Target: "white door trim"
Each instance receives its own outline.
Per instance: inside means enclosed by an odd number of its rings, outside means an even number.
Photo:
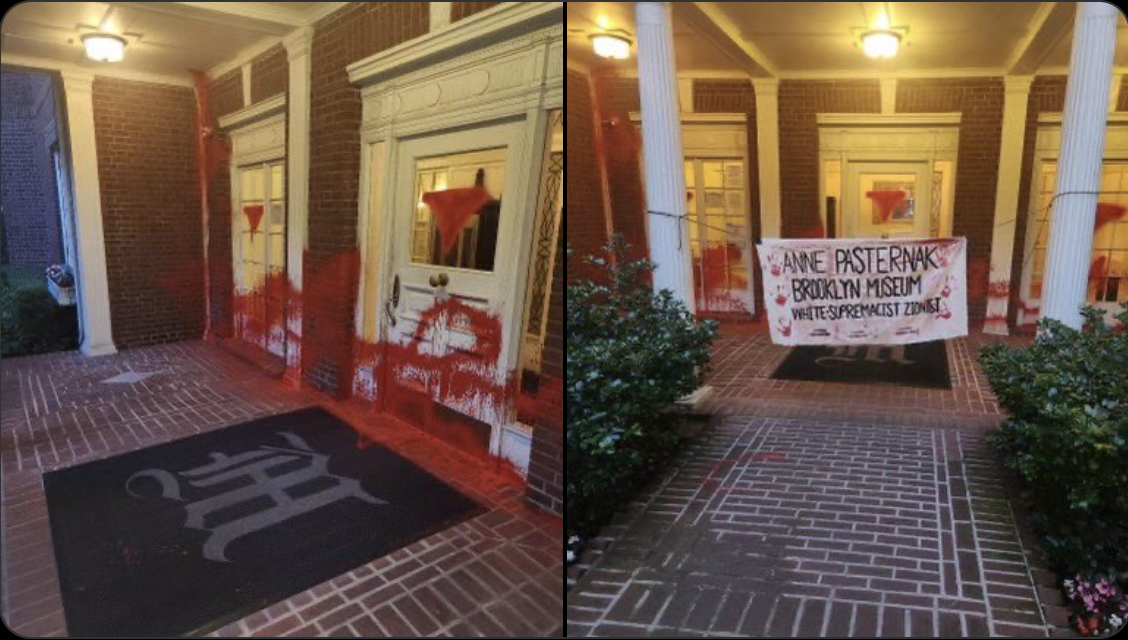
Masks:
[[[358,241],[361,265],[354,331],[361,342],[378,343],[387,332],[383,301],[388,299],[392,244],[391,221],[396,194],[390,186],[402,182],[396,174],[401,138],[509,121],[521,123],[521,156],[514,159],[518,189],[505,195],[517,211],[534,211],[538,200],[541,168],[537,161],[544,156],[550,111],[563,107],[564,73],[562,3],[508,3],[500,7],[432,33],[425,48],[396,48],[350,66],[350,80],[362,87],[361,174],[358,202]],[[534,217],[517,215],[514,237],[517,245],[495,265],[500,301],[492,311],[502,319],[503,346],[499,367],[508,372],[517,368],[528,271],[518,267],[529,263]],[[515,412],[511,406],[491,431],[491,451],[518,464],[527,463],[527,456],[510,445],[526,431],[515,424]],[[510,39],[485,43],[481,37],[506,34]],[[469,42],[482,47],[467,51]],[[354,380],[365,379],[360,371]]]

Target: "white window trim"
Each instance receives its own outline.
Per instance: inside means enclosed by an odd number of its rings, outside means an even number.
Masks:
[[[1034,158],[1032,163],[1028,199],[1026,234],[1022,259],[1019,296],[1022,304],[1017,311],[1015,326],[1032,325],[1040,318],[1041,298],[1034,298],[1029,294],[1034,265],[1033,254],[1039,229],[1035,217],[1040,205],[1039,198],[1039,179],[1046,163],[1056,164],[1060,153],[1061,113],[1044,113],[1039,115],[1035,146]],[[1128,162],[1128,113],[1109,113],[1104,162]],[[1115,303],[1099,302],[1091,306],[1106,310],[1106,321],[1110,321],[1119,310],[1119,305]],[[1038,309],[1033,313],[1028,313],[1026,309]]]

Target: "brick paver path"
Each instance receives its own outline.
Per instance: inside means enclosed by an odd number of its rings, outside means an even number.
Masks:
[[[760,414],[785,413],[791,417],[728,415],[709,428],[609,528],[610,546],[566,595],[568,636],[973,637],[991,635],[1042,637],[1049,633],[1036,586],[1051,578],[1026,562],[1032,555],[1029,536],[1021,535],[1004,489],[1006,476],[986,439],[1000,415],[970,357],[977,345],[964,340],[948,344],[955,389],[948,391],[789,382],[774,397],[766,391],[781,382],[766,379],[782,351],[757,339],[727,339],[711,381],[717,389],[711,409],[730,415],[750,406],[749,398],[764,397]],[[874,420],[834,419],[836,399],[853,396],[849,410],[837,412]]]
[[[41,477],[43,472],[319,403],[354,425],[375,423],[370,406],[360,403],[338,403],[314,392],[293,390],[212,345],[196,342],[130,350],[114,356],[87,359],[73,353],[4,360],[0,373],[0,462],[2,466],[3,561],[0,588],[3,620],[10,629],[29,637],[60,636],[66,633]],[[426,538],[220,629],[213,635],[232,636],[497,636],[562,635],[562,533],[559,520],[543,517],[525,505],[523,488],[488,463],[469,457],[413,428],[381,423],[376,439],[481,502],[487,513]],[[133,371],[155,374],[137,382],[107,385],[102,380]]]

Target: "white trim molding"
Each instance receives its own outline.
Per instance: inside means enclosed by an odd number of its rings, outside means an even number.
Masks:
[[[313,27],[303,27],[286,36],[282,43],[286,49],[289,68],[289,101],[287,171],[288,178],[287,207],[287,269],[291,289],[297,293],[303,290],[304,257],[308,244],[311,88]],[[288,334],[300,338],[302,333],[304,308],[297,302],[290,301],[287,314]],[[287,367],[291,373],[291,380],[300,381],[301,354],[298,340],[287,349]]]
[[[894,126],[900,127],[913,126],[959,126],[961,119],[961,112],[952,113],[928,113],[882,114],[862,113],[858,114],[840,113],[821,113],[816,116],[818,126],[847,126],[851,127],[868,126],[879,126],[883,127]]]
[[[125,70],[112,67],[102,66],[92,67],[49,59],[3,53],[0,56],[0,64],[13,66],[62,72],[70,72],[78,74],[88,74],[94,77],[103,77],[141,82],[188,87],[195,87],[194,83],[189,74],[178,75],[158,74]]]
[[[681,120],[683,124],[737,124],[743,126],[747,126],[747,114],[742,112],[726,113],[717,112],[703,113],[688,113],[683,111],[681,114]],[[641,112],[633,111],[629,113],[631,122],[637,124],[641,122]]]
[[[1040,112],[1038,119],[1039,126],[1048,125],[1053,125],[1060,126],[1063,121],[1063,114],[1060,112]],[[1107,124],[1119,124],[1128,123],[1128,112],[1122,112],[1114,111],[1108,113],[1107,120]]]
[[[249,63],[254,59],[282,42],[282,38],[277,36],[266,36],[257,41],[240,51],[231,59],[220,63],[209,70],[208,75],[211,79],[216,79]]]
[[[219,127],[225,130],[244,127],[254,122],[285,112],[287,101],[287,93],[280,93],[272,97],[238,111],[222,116],[218,120]]]
[[[761,221],[761,238],[777,238],[781,236],[782,230],[780,167],[778,93],[779,80],[775,78],[752,78],[756,101],[756,113]]]
[[[368,85],[387,77],[419,68],[431,59],[456,51],[472,51],[504,38],[508,35],[563,23],[563,2],[522,2],[502,4],[446,27],[407,41],[389,49],[347,66],[350,82],[360,85]]]
[[[452,10],[452,2],[429,2],[429,31],[436,31],[446,27],[451,24]]]
[[[1026,118],[1029,93],[1034,77],[1030,75],[1008,76],[1005,80],[1004,107],[990,263],[988,296],[984,332],[1002,335],[1008,334],[1007,321],[1010,292],[1010,283],[1023,155],[1026,127]]]
[[[117,353],[112,336],[111,314],[103,226],[103,220],[92,97],[93,74],[66,68],[61,72],[63,89],[66,97],[66,115],[70,138],[69,143],[72,167],[74,219],[78,238],[78,279],[79,311],[82,334],[81,352],[89,357]]]

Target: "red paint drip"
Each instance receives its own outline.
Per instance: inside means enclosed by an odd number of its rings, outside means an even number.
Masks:
[[[993,298],[1008,298],[1010,291],[1010,285],[1009,281],[996,281],[988,284],[988,297]]]

